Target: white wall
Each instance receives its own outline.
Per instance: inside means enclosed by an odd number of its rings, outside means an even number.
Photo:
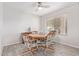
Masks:
[[[79,48],[79,4],[78,5],[75,5],[71,7],[68,7],[68,8],[64,8],[65,9],[60,10],[53,13],[50,13],[47,15],[42,16],[42,20],[41,21],[44,23],[41,26],[42,27],[42,31],[45,31],[45,28],[46,28],[46,20],[48,20],[49,18],[52,18],[57,16],[63,16],[63,15],[66,15],[68,23],[67,25],[68,27],[67,27],[68,29],[67,30],[68,30],[68,32],[67,35],[61,35],[59,36],[60,37],[60,43],[66,44],[66,45],[68,45]],[[43,20],[43,21],[42,20]],[[44,27],[44,28],[43,28]]]
[[[3,20],[4,24],[3,22],[4,26],[3,24],[4,28],[4,34],[3,38],[4,42],[3,40],[3,46],[5,46],[18,43],[21,42],[20,36],[22,31],[23,32],[27,31],[27,29],[30,25],[32,28],[37,28],[39,31],[39,17],[35,15],[28,13],[26,13],[23,11],[22,10],[11,7],[10,7],[6,4],[4,4],[4,22]]]
[[[2,31],[3,33],[2,29],[3,17],[3,3],[0,2],[0,56],[2,53],[2,47],[3,49],[2,42]]]

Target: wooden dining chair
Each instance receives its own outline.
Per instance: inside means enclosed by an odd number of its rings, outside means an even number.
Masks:
[[[31,55],[34,55],[36,53],[37,49],[37,45],[36,40],[31,39],[28,35],[27,38],[25,42],[27,48],[26,49],[23,53],[24,54],[28,53],[29,51]]]
[[[37,41],[38,47],[44,48],[45,50],[46,46],[47,36],[49,35],[49,31],[47,34],[42,34],[43,35],[46,37],[40,39]],[[40,34],[40,35],[41,35],[41,34]]]
[[[41,48],[45,48],[46,46],[46,39],[42,38],[44,39],[37,40],[38,48],[41,47]]]
[[[47,37],[47,43],[50,42],[52,42],[49,44],[53,44],[53,41],[56,35],[56,31],[52,31],[48,33],[46,37]]]
[[[23,32],[22,34],[21,32],[22,42],[23,43],[25,44],[25,42],[27,38],[28,35],[33,33],[31,32]]]
[[[46,36],[46,43],[45,54],[48,54],[46,52],[52,51],[50,52],[54,51],[53,42],[56,32],[57,31],[53,31],[49,32]]]

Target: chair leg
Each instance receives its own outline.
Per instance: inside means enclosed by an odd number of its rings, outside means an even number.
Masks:
[[[29,52],[31,52],[31,51],[28,47],[26,50],[22,52],[23,55]]]
[[[33,47],[32,49],[31,47],[31,52],[34,54],[36,54],[37,49],[38,51],[37,47]]]
[[[32,47],[30,50],[29,48],[22,52],[24,54],[28,53],[29,51],[32,55],[36,54],[37,48],[36,47]]]
[[[44,53],[46,56],[48,51],[49,54],[50,53],[54,52],[54,47],[48,46],[46,46]]]

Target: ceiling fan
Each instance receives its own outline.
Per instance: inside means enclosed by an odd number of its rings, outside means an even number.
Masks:
[[[49,8],[49,5],[44,4],[44,2],[37,2],[37,5],[38,7]]]
[[[41,10],[44,8],[48,8],[51,7],[43,2],[35,2],[36,11]]]

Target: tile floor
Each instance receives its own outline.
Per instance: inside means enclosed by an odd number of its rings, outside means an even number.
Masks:
[[[77,48],[75,48],[68,46],[57,43],[53,45],[54,49],[54,50],[50,53],[51,52],[44,54],[44,49],[39,49],[35,55],[33,56],[79,56],[79,49]],[[26,53],[22,54],[22,52],[26,50],[26,46],[23,44],[13,44],[15,45],[6,46],[4,47],[2,56],[31,56],[31,54],[30,53]]]

